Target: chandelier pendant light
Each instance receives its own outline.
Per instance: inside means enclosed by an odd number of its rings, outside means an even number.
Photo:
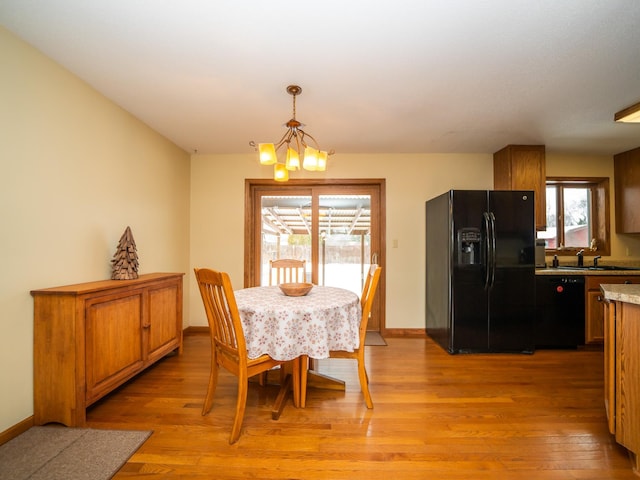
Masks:
[[[274,181],[287,181],[289,177],[289,171],[294,171],[302,168],[309,171],[326,171],[328,156],[334,153],[321,150],[317,142],[313,136],[303,130],[304,125],[296,119],[296,96],[303,92],[300,86],[290,85],[285,89],[293,98],[293,109],[292,118],[285,125],[288,129],[277,143],[257,143],[260,165],[273,165],[274,171]],[[284,163],[278,162],[277,153],[282,147],[284,151]],[[250,145],[256,147],[256,143],[251,140]]]

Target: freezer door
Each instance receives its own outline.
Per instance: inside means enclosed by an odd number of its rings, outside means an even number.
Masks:
[[[489,208],[495,218],[495,272],[494,281],[489,291],[489,350],[497,352],[534,352],[535,290],[535,242],[534,193],[530,191],[491,191],[489,195]]]

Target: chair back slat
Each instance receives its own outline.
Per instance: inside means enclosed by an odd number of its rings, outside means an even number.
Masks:
[[[195,273],[198,283],[211,333],[216,347],[241,361],[246,361],[246,345],[242,325],[230,279],[227,273],[204,269],[195,269]]]
[[[301,283],[306,282],[306,260],[288,259],[270,260],[269,281],[269,285],[277,285],[283,283]]]

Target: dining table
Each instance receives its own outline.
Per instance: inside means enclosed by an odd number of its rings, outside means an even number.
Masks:
[[[249,358],[257,358],[265,354],[276,360],[291,361],[294,388],[293,396],[295,407],[305,407],[307,381],[326,388],[345,389],[344,381],[322,375],[309,368],[309,359],[316,360],[329,358],[331,351],[339,350],[352,352],[359,347],[359,329],[361,318],[361,304],[357,294],[349,290],[337,287],[313,285],[308,294],[300,296],[288,296],[277,286],[264,286],[245,288],[234,292],[243,328]],[[290,382],[282,386],[273,408],[272,417],[277,419],[282,411]],[[300,390],[296,391],[296,384]]]

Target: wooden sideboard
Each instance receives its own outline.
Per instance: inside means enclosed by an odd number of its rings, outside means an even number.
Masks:
[[[73,427],[85,425],[87,407],[172,351],[182,351],[183,273],[154,273],[143,275],[134,280],[106,280],[31,291],[34,301],[34,424],[39,425],[54,422]]]

